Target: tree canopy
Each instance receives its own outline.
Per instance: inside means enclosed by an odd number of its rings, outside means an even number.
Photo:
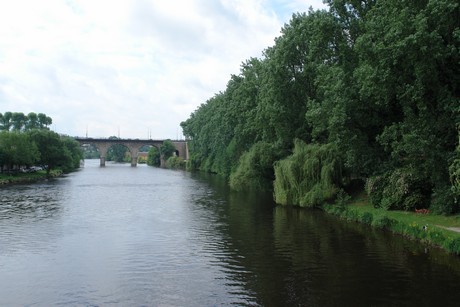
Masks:
[[[52,119],[43,113],[37,113],[31,112],[26,115],[21,112],[5,112],[4,114],[0,113],[0,130],[7,131],[13,130],[16,131],[26,131],[34,129],[47,129],[52,123]]]
[[[38,114],[31,112],[26,117],[23,113],[15,112],[6,112],[0,115],[0,169],[18,169],[18,167],[27,167],[35,165],[39,165],[45,167],[48,175],[52,169],[59,167],[65,172],[68,172],[78,168],[83,155],[79,143],[70,137],[61,135],[48,129],[47,126],[51,124],[52,120],[43,113]]]
[[[255,182],[258,187],[267,186],[275,179],[275,199],[280,199],[282,203],[310,206],[315,205],[317,199],[309,196],[324,195],[322,201],[332,198],[353,180],[366,181],[366,190],[375,205],[393,209],[431,208],[439,213],[452,213],[460,210],[457,200],[460,196],[458,185],[459,172],[460,78],[460,17],[458,0],[414,0],[408,1],[386,0],[328,0],[329,9],[293,14],[292,19],[282,29],[273,46],[266,49],[260,59],[252,58],[242,63],[240,73],[231,77],[225,89],[206,101],[181,124],[184,134],[189,140],[191,155],[189,166],[230,177],[230,184],[235,188],[244,188]],[[329,164],[341,172],[340,180],[327,181],[322,173]]]

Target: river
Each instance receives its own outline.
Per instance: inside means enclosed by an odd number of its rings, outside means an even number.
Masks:
[[[274,206],[270,194],[230,192],[224,180],[214,176],[154,168],[141,165],[134,167],[124,164],[109,164],[100,169],[98,160],[87,160],[81,170],[61,178],[41,183],[0,187],[0,306],[53,306],[57,305],[86,306],[344,306],[457,306],[460,301],[460,258],[384,232],[342,221],[318,211]]]

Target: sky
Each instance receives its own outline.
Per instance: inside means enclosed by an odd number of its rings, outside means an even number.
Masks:
[[[91,0],[0,0],[0,112],[44,113],[53,119],[52,130],[72,136],[168,139],[183,139],[180,122],[189,118],[190,114],[217,93],[224,90],[232,74],[239,74],[241,63],[252,57],[262,58],[262,51],[273,44],[284,24],[289,23],[293,12],[305,12],[311,7],[318,10],[327,7],[319,0]]]

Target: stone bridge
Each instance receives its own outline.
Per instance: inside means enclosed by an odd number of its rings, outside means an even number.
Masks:
[[[139,139],[119,139],[97,138],[91,138],[75,137],[75,140],[79,142],[81,146],[86,145],[94,145],[98,150],[100,154],[100,166],[105,166],[107,152],[110,147],[114,145],[119,144],[125,146],[129,151],[131,155],[131,166],[135,167],[137,165],[139,149],[145,145],[157,147],[160,151],[161,161],[161,166],[165,165],[164,159],[160,149],[165,140]],[[176,141],[170,140],[176,149],[176,154],[185,160],[188,160],[189,156],[188,147],[186,141]]]

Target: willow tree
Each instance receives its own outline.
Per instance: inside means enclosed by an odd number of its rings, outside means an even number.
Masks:
[[[293,154],[275,164],[274,196],[277,203],[285,205],[299,205],[305,207],[312,207],[320,205],[326,201],[334,198],[343,184],[344,178],[344,172],[343,163],[337,148],[334,144],[307,144],[299,140],[296,140]]]

